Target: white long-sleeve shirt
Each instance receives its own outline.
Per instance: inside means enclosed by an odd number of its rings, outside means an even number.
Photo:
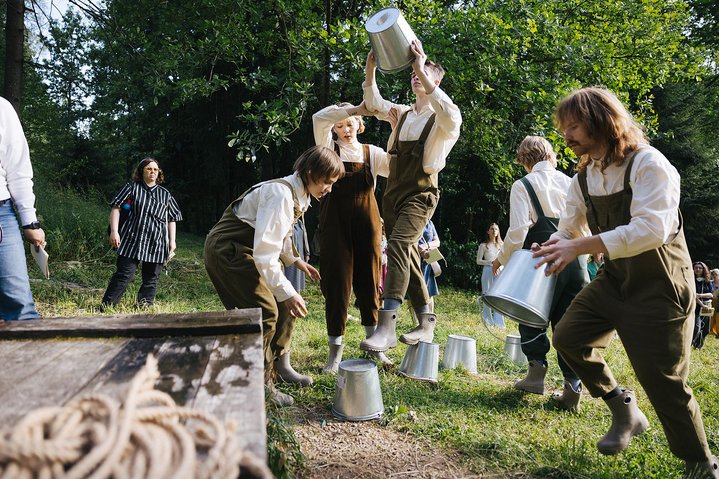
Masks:
[[[496,259],[500,251],[500,247],[493,242],[491,243],[484,242],[479,245],[476,258],[476,263],[481,266],[491,266],[494,259]]]
[[[616,259],[635,256],[668,243],[675,237],[679,229],[678,207],[680,196],[680,175],[661,152],[648,145],[644,145],[636,154],[630,174],[630,185],[633,194],[630,206],[631,219],[629,223],[599,234],[609,254],[609,258]],[[570,186],[565,213],[561,218],[558,232],[552,236],[574,238],[580,236],[582,230],[587,227],[586,208],[577,177],[575,175]],[[627,165],[626,161],[621,165],[611,164],[602,172],[597,162],[591,162],[587,167],[587,187],[590,196],[604,196],[624,190],[624,178]]]
[[[411,141],[418,140],[427,121],[432,114],[436,113],[435,123],[430,132],[424,147],[423,164],[424,172],[429,175],[439,172],[445,167],[447,156],[458,139],[462,120],[461,114],[458,108],[447,95],[437,86],[429,96],[429,105],[417,112],[413,106],[395,104],[382,98],[375,82],[368,84],[364,82],[363,87],[365,104],[369,110],[378,112],[376,116],[382,120],[387,119],[390,109],[395,108],[398,114],[398,120],[404,112],[410,110],[399,135],[399,141]],[[388,151],[393,145],[397,132],[395,127],[390,135],[388,142]]]
[[[334,150],[335,145],[339,146],[339,155],[342,161],[357,163],[364,163],[363,144],[356,141],[352,143],[348,143],[338,140],[334,140],[332,136],[332,129],[335,123],[346,120],[351,117],[346,108],[340,107],[335,105],[331,105],[313,114],[313,129],[316,145],[320,145]],[[389,173],[389,156],[383,149],[369,144],[370,160],[369,158],[370,167],[375,183],[378,176],[387,177]]]
[[[21,224],[26,225],[37,221],[35,206],[35,196],[33,192],[33,174],[28,145],[19,119],[12,105],[4,98],[0,97],[0,200],[5,200],[11,198],[20,216]]]
[[[521,249],[530,228],[535,225],[538,219],[538,215],[533,206],[527,189],[520,179],[513,183],[510,194],[510,219],[509,227],[505,236],[503,246],[498,256],[498,261],[505,266],[514,251]],[[567,194],[571,182],[571,178],[559,171],[548,161],[540,161],[534,165],[531,172],[526,175],[536,194],[545,216],[559,218],[564,212]],[[587,227],[581,230],[582,237],[590,233]]]
[[[282,271],[280,260],[286,265],[291,265],[301,258],[296,257],[292,249],[292,237],[294,214],[294,202],[292,192],[284,184],[268,182],[250,192],[232,211],[237,217],[255,229],[253,249],[253,258],[259,273],[279,302],[285,301],[297,293]],[[305,212],[309,207],[311,200],[298,173],[282,178],[292,185],[298,200],[300,209]]]

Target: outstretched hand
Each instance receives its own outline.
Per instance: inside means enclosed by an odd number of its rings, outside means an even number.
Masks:
[[[412,67],[415,73],[424,72],[424,67],[427,59],[427,55],[425,53],[421,41],[418,39],[416,39],[411,42],[410,48],[415,57]]]
[[[290,315],[294,317],[303,317],[307,315],[308,311],[305,303],[302,297],[298,294],[295,295],[283,302],[288,311]]]
[[[294,266],[301,271],[302,271],[312,280],[320,280],[321,278],[319,271],[311,265],[305,261],[300,259],[294,263]]]

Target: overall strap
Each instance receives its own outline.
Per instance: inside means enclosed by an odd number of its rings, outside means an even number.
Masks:
[[[363,162],[367,165],[371,164],[370,163],[370,149],[368,144],[364,144],[362,145],[363,149]]]
[[[395,136],[393,145],[390,151],[390,152],[394,152],[396,154],[397,148],[398,150],[399,138],[400,134],[402,126],[403,126],[408,114],[410,110],[408,109],[401,116],[396,128],[396,136]]]
[[[521,181],[525,187],[538,217],[546,216],[545,215],[542,208],[534,189],[532,186],[530,181],[525,177],[521,177]]]
[[[431,130],[435,123],[436,117],[436,113],[433,113],[427,121],[419,138],[418,141],[419,146],[423,146],[427,139]]]

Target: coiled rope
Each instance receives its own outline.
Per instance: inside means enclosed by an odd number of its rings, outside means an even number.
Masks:
[[[65,406],[36,409],[29,413],[14,426],[0,429],[0,478],[5,479],[66,479],[105,478],[128,479],[143,478],[191,479],[238,478],[241,472],[244,477],[273,478],[265,463],[250,452],[241,448],[236,437],[236,423],[223,424],[212,414],[177,406],[169,395],[153,389],[159,374],[156,358],[149,354],[146,364],[131,381],[129,389],[123,404],[108,396],[99,394],[87,395],[73,400]]]

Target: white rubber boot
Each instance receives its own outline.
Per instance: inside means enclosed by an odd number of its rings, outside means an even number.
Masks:
[[[301,386],[308,386],[313,383],[313,379],[309,376],[300,374],[295,371],[290,364],[290,353],[288,352],[283,354],[276,360],[274,365],[277,376],[282,382],[297,384]]]
[[[393,361],[387,356],[386,356],[384,352],[375,351],[371,351],[367,353],[371,358],[381,366],[385,368],[388,368],[394,365]]]
[[[435,314],[431,313],[421,313],[417,315],[419,324],[419,325],[411,331],[400,336],[400,341],[409,345],[414,345],[421,341],[429,343],[432,343],[437,319]]]
[[[517,380],[514,384],[514,388],[528,392],[541,395],[544,394],[544,380],[547,370],[547,366],[543,365],[540,361],[532,360],[528,364],[528,371],[526,377],[520,380]]]
[[[327,362],[322,371],[325,374],[337,374],[339,365],[342,359],[342,355],[344,347],[344,344],[335,345],[330,343],[329,348],[329,358]]]
[[[607,455],[614,455],[626,449],[632,437],[637,436],[643,433],[647,430],[649,425],[646,417],[642,411],[638,408],[634,391],[625,390],[619,395],[609,400],[605,401],[612,413],[612,422],[609,430],[597,443],[597,447],[600,453]]]
[[[398,310],[379,310],[378,315],[378,325],[374,333],[368,338],[362,341],[360,345],[360,349],[367,351],[383,352],[391,348],[395,348],[397,343],[396,334],[396,322]]]

